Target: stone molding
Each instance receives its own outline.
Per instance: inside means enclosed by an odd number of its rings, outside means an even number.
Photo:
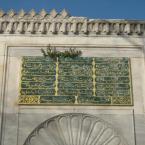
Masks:
[[[32,10],[31,11],[27,13],[23,10],[22,10],[18,13],[17,14],[14,10],[10,10],[10,11],[6,13],[2,10],[0,10],[0,35],[5,34],[21,34],[26,35],[31,34],[35,35],[39,34],[46,35],[78,35],[88,36],[107,35],[127,35],[127,36],[131,35],[144,36],[145,32],[145,21],[123,20],[112,20],[108,19],[104,20],[98,19],[89,19],[85,17],[76,17],[70,16],[70,15],[65,9],[63,10],[59,13],[54,9],[49,13],[47,13],[43,8],[39,13],[39,14]]]

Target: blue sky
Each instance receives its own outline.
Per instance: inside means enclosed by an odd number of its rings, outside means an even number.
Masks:
[[[32,9],[35,9],[38,13],[43,7],[46,11],[50,12],[49,11],[54,8],[59,12],[64,8],[68,10],[71,15],[76,16],[82,16],[90,18],[113,19],[136,19],[145,20],[145,0],[0,0],[0,8],[6,11],[10,10],[8,9],[13,9],[17,11],[17,12],[22,8],[26,11],[28,11]]]

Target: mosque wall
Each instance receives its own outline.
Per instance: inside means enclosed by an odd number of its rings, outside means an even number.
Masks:
[[[29,143],[25,142],[27,138],[35,128],[37,128],[39,124],[57,115],[68,113],[78,113],[82,114],[83,113],[95,116],[102,119],[114,128],[123,139],[123,143],[127,145],[144,145],[145,141],[145,88],[144,90],[145,82],[145,78],[144,51],[145,41],[144,37],[134,36],[118,36],[114,35],[108,36],[104,35],[93,37],[94,36],[89,37],[82,35],[75,36],[69,35],[70,36],[61,35],[57,36],[30,35],[26,36],[22,35],[17,35],[13,36],[8,34],[0,37],[0,96],[0,108],[1,116],[0,120],[1,128],[0,127],[1,135],[1,141],[2,145],[29,145]],[[20,94],[21,71],[22,57],[25,56],[42,56],[40,49],[45,48],[49,45],[54,46],[59,50],[63,50],[66,48],[74,47],[82,51],[82,57],[111,57],[115,58],[126,57],[130,59],[131,65],[131,72],[133,101],[133,105],[126,105],[122,106],[118,105],[114,106],[94,105],[84,106],[66,105],[67,106],[52,105],[54,106],[38,104],[32,105],[28,104],[22,105],[18,102]],[[120,143],[115,140],[113,144],[121,145],[121,141]],[[44,145],[43,140],[41,137],[40,142]],[[74,137],[77,133],[77,131],[74,131]],[[39,144],[39,141],[34,145]]]

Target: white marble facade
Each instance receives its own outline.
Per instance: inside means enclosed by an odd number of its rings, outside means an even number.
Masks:
[[[6,14],[2,10],[0,13],[0,90],[0,139],[1,145],[50,145],[109,145],[145,145],[145,74],[145,61],[144,57],[145,49],[145,21],[106,20],[90,19],[79,17],[71,17],[64,9],[60,14],[53,10],[49,15],[43,9],[40,14],[37,14],[33,11],[27,14],[23,10],[17,15],[13,10]],[[83,56],[98,57],[129,57],[131,61],[131,66],[133,98],[133,106],[62,106],[18,105],[19,89],[21,70],[21,60],[22,56],[35,56],[42,55],[40,51],[41,48],[45,48],[50,44],[60,49],[68,48],[73,46],[79,49],[83,52]]]

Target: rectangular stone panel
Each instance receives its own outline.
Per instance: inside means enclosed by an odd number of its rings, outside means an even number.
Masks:
[[[92,57],[78,57],[74,59],[70,58],[57,58],[57,60],[54,60],[47,57],[37,56],[25,56],[22,60],[22,64],[20,90],[19,104],[33,104],[37,105],[39,104],[44,105],[42,104],[53,105],[132,105],[132,94],[131,75],[130,62],[129,58],[122,58]]]

